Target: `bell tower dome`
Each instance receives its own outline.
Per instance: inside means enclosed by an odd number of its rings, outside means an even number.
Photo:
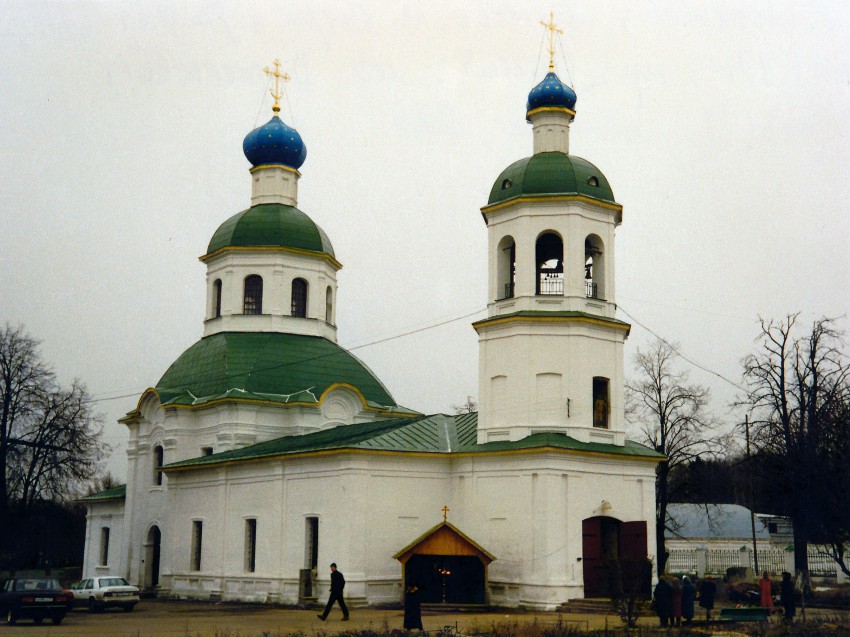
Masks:
[[[529,92],[525,115],[533,130],[533,154],[508,166],[494,182],[487,204],[481,210],[488,232],[488,317],[472,325],[479,335],[479,394],[478,443],[519,439],[540,432],[561,432],[580,441],[623,445],[625,440],[623,410],[623,345],[631,326],[615,318],[614,231],[622,220],[622,211],[603,172],[587,160],[569,154],[569,129],[575,117],[576,93],[555,73],[553,35],[557,30],[550,16],[550,23],[542,23],[550,32],[550,64],[547,76]]]

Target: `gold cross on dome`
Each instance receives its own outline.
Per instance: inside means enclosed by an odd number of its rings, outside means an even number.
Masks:
[[[444,520],[445,523],[447,520],[447,513],[451,510],[446,506],[448,505],[444,505],[444,506],[442,509]]]
[[[541,21],[539,23],[549,31],[549,44],[548,51],[550,55],[549,72],[554,71],[554,57],[555,53],[554,46],[554,38],[556,33],[563,35],[563,30],[557,28],[554,22],[553,12],[550,12],[549,23]]]
[[[278,59],[273,60],[274,70],[270,69],[268,66],[263,69],[266,76],[274,77],[274,87],[269,91],[274,99],[273,111],[277,114],[280,110],[279,101],[283,94],[281,83],[281,79],[284,82],[289,81],[290,77],[285,73],[280,73],[280,67],[281,65]]]

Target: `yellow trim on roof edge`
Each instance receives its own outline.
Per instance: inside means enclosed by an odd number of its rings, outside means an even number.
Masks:
[[[301,255],[310,256],[323,259],[328,261],[338,270],[342,269],[342,264],[329,254],[296,248],[280,246],[226,246],[212,252],[198,257],[201,262],[205,262],[226,252],[248,251],[269,252],[288,252]]]
[[[332,385],[324,392],[317,403],[300,401],[292,402],[284,402],[232,397],[221,398],[194,405],[173,404],[162,405],[160,398],[160,406],[165,409],[176,409],[199,410],[230,402],[244,404],[253,404],[280,407],[319,407],[324,396],[332,388],[343,386],[356,392],[363,402],[363,410],[377,412],[395,418],[407,418],[423,415],[415,412],[398,412],[384,409],[367,404],[365,397],[357,388],[344,383],[337,383]],[[148,388],[139,399],[136,409],[118,420],[119,423],[128,424],[140,415],[140,407],[142,402],[148,395],[155,394],[159,400],[159,395],[155,388]]]
[[[566,112],[574,118],[577,112],[567,107],[543,106],[527,111],[526,117],[529,118],[533,115],[543,112]]]
[[[429,452],[371,449],[363,449],[350,447],[344,448],[277,454],[253,458],[240,458],[214,463],[167,468],[163,468],[163,472],[167,473],[226,467],[241,464],[274,461],[283,459],[302,458],[312,456],[326,456],[346,454],[371,454],[385,456],[392,456],[403,455],[409,457],[423,457],[432,458],[436,456],[449,456],[453,458],[525,454],[547,452],[555,452],[567,454],[623,460],[628,458],[643,462],[660,463],[665,459],[660,458],[595,451],[587,451],[548,446],[510,450],[455,452],[445,452],[439,451]]]
[[[318,400],[318,404],[321,406],[327,395],[332,391],[336,389],[346,389],[355,393],[361,402],[364,408],[368,408],[367,400],[360,390],[356,387],[348,383],[339,382],[331,385],[322,393]]]
[[[631,328],[630,324],[578,316],[573,317],[541,316],[526,316],[521,315],[517,316],[496,317],[491,319],[485,319],[473,323],[472,326],[477,332],[480,327],[489,327],[493,325],[515,322],[582,322],[622,330],[628,334]]]
[[[516,198],[490,205],[484,206],[480,210],[485,217],[490,213],[521,203],[553,203],[574,201],[578,201],[622,213],[623,207],[621,204],[607,202],[584,195],[544,195],[540,196],[530,195],[525,195]],[[618,217],[618,223],[623,222],[621,213]]]
[[[300,177],[301,173],[296,169],[289,166],[284,165],[280,164],[266,164],[250,168],[249,173],[253,173],[263,169],[272,168],[278,168],[295,174]]]

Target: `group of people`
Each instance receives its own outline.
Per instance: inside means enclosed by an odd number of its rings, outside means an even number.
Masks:
[[[796,599],[797,593],[795,584],[790,572],[783,572],[780,587],[780,602],[786,622],[791,622],[796,614]],[[765,570],[762,577],[759,581],[760,603],[762,607],[769,608],[772,612],[774,607],[773,600],[773,593],[774,587],[769,575]]]
[[[700,582],[699,589],[686,575],[681,581],[676,577],[664,575],[659,578],[653,594],[653,607],[659,617],[661,626],[681,626],[683,619],[685,624],[691,624],[695,613],[694,606],[696,601],[700,607],[704,609],[706,621],[710,621],[718,587],[712,577],[708,576]],[[796,588],[789,572],[783,572],[780,587],[780,603],[783,607],[785,620],[791,622],[796,612]],[[759,582],[760,606],[774,611],[773,582],[765,571]]]
[[[691,623],[695,614],[694,607],[697,592],[696,587],[689,577],[685,576],[681,579],[671,576],[661,576],[655,588],[653,599],[654,608],[658,615],[662,626],[681,626],[683,619],[686,625]],[[713,607],[713,593],[711,599],[711,607]],[[704,593],[701,599],[707,599]]]

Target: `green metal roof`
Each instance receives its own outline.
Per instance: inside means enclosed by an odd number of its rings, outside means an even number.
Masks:
[[[308,215],[293,206],[278,204],[259,204],[237,214],[225,221],[215,232],[208,246],[207,255],[227,247],[284,247],[326,254],[335,258],[332,246],[326,234]]]
[[[488,205],[502,202],[521,197],[551,195],[582,195],[610,203],[616,203],[612,190],[606,178],[598,168],[586,160],[559,152],[543,152],[518,161],[507,167],[498,177],[491,190]],[[595,181],[599,185],[591,185]]]
[[[440,414],[341,426],[332,429],[304,435],[284,437],[235,450],[169,464],[164,469],[188,469],[227,463],[259,460],[296,454],[315,453],[336,450],[359,450],[410,453],[461,454],[489,453],[544,449],[603,454],[661,460],[664,456],[645,446],[627,440],[625,446],[595,443],[582,443],[561,433],[539,433],[514,442],[508,441],[477,444],[477,412],[455,416]]]
[[[155,388],[163,405],[198,405],[221,399],[260,401],[278,403],[316,403],[326,389],[334,384],[345,383],[359,390],[369,406],[395,409],[396,402],[385,387],[361,361],[338,345],[321,337],[282,333],[258,333],[224,332],[203,338],[188,349],[170,366]]]
[[[78,500],[80,502],[100,502],[109,500],[122,499],[126,497],[126,485],[120,485],[100,492],[83,497]]]

